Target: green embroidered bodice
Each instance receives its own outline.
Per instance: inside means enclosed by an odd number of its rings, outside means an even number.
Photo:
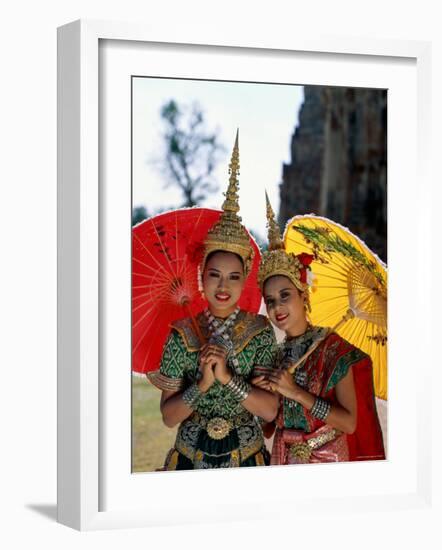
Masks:
[[[253,371],[256,367],[272,369],[276,351],[276,341],[272,327],[264,317],[240,312],[233,331],[232,339],[239,364],[235,370],[230,363],[230,367],[237,374],[243,376],[245,380],[249,380],[252,376]],[[199,372],[199,352],[191,324],[185,320],[174,326],[164,348],[160,369],[161,374],[172,379],[181,379],[184,389],[198,380]],[[198,402],[197,412],[207,418],[221,417],[230,419],[244,412],[244,408],[237,401],[230,390],[217,381],[213,385]],[[204,319],[198,318],[204,331]]]

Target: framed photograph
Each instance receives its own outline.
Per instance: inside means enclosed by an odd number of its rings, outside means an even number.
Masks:
[[[81,20],[59,28],[58,85],[58,235],[59,308],[58,345],[58,521],[80,530],[199,522],[281,518],[287,513],[308,514],[310,510],[334,508],[339,514],[355,508],[365,511],[427,506],[430,498],[431,476],[426,451],[430,435],[425,421],[430,409],[422,394],[430,374],[420,357],[428,355],[429,326],[417,342],[409,318],[420,318],[424,296],[410,292],[416,277],[424,277],[425,249],[418,240],[427,223],[425,212],[430,192],[425,170],[429,136],[430,105],[427,98],[430,46],[425,43],[357,39],[343,36],[313,40],[300,36],[269,45],[264,42],[245,43],[239,39],[200,44],[196,38],[156,36],[142,26]],[[188,204],[179,185],[164,190],[161,180],[163,145],[160,129],[167,107],[190,109],[201,118],[208,103],[218,109],[214,134],[221,143],[213,180],[200,197],[201,206],[220,209],[228,178],[228,164],[236,130],[240,127],[240,213],[257,240],[266,240],[264,188],[269,188],[270,199],[279,207],[278,175],[271,172],[264,158],[272,155],[272,144],[282,137],[288,141],[297,124],[295,103],[319,90],[371,90],[370,103],[385,116],[388,158],[388,202],[382,202],[388,222],[388,415],[387,460],[308,465],[214,469],[207,471],[160,472],[162,451],[171,443],[169,434],[154,458],[152,430],[138,422],[134,409],[138,391],[132,375],[132,227],[142,205],[150,216]],[[420,229],[403,239],[403,220],[414,218]],[[387,248],[374,240],[372,245],[386,261]],[[288,96],[293,119],[288,119],[284,104]],[[413,374],[416,363],[422,365],[418,380]],[[199,106],[190,101],[194,98],[205,98]],[[415,251],[411,271],[409,250]],[[288,125],[283,131],[278,116]],[[430,316],[423,317],[422,324],[429,323]],[[405,295],[407,318],[403,315]]]

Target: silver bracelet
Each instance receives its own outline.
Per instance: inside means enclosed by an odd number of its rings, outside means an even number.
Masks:
[[[316,397],[315,401],[311,409],[310,408],[310,413],[313,417],[318,419],[322,421],[325,421],[331,409],[331,405],[325,400],[319,397]]]
[[[248,396],[251,390],[251,385],[245,381],[245,380],[238,376],[234,375],[229,382],[225,385],[231,392],[238,401],[244,401]]]
[[[194,383],[185,390],[182,395],[183,400],[190,408],[195,409],[197,404],[199,400],[202,395],[202,393],[196,383]]]

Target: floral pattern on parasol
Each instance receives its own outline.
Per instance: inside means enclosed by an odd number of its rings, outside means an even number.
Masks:
[[[313,278],[310,295],[312,310],[310,317],[314,325],[330,326],[344,338],[368,354],[372,358],[375,395],[383,400],[387,399],[387,267],[363,242],[346,228],[326,218],[312,215],[293,217],[287,224],[284,236],[284,244],[287,252],[312,254],[314,258],[312,265]]]

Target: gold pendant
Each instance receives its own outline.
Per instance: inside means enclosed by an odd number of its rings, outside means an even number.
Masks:
[[[299,462],[304,463],[308,463],[312,453],[311,447],[306,443],[299,443],[291,445],[289,452],[292,458]]]
[[[212,419],[208,422],[206,430],[209,436],[213,439],[218,440],[222,439],[227,436],[230,432],[232,426],[230,422],[225,419],[217,417]]]

